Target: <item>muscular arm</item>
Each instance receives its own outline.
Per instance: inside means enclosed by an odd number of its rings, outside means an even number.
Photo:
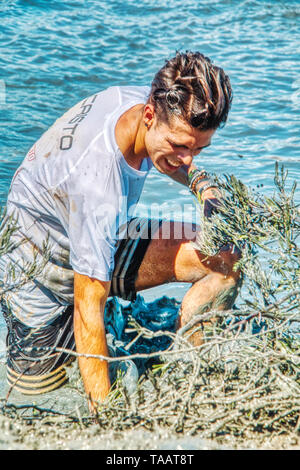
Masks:
[[[104,310],[110,287],[110,282],[103,282],[75,272],[74,275],[74,331],[77,353],[108,356],[108,350],[106,340],[104,321]],[[108,363],[95,358],[89,358],[79,357],[79,366],[85,389],[90,401],[90,408],[93,409],[96,401],[103,401],[109,392],[110,386],[108,367]]]

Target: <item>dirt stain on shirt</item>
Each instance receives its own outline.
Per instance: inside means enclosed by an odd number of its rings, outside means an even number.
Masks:
[[[76,212],[77,211],[77,207],[75,202],[76,201],[72,200],[71,201],[70,207],[72,212]]]

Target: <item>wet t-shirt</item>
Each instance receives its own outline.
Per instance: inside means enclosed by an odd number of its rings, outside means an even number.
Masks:
[[[150,91],[149,87],[112,87],[104,91],[88,97],[73,107],[54,123],[31,148],[14,176],[8,197],[7,207],[8,215],[13,214],[18,221],[19,228],[12,238],[17,241],[26,238],[13,252],[1,258],[0,267],[2,280],[8,282],[6,275],[8,262],[12,262],[17,270],[23,270],[24,263],[33,261],[33,256],[37,256],[37,261],[42,260],[43,244],[46,240],[50,253],[50,259],[43,271],[37,278],[31,292],[29,287],[24,286],[16,292],[9,295],[14,314],[26,324],[35,325],[56,314],[56,310],[48,306],[48,314],[45,308],[45,297],[43,307],[34,288],[45,292],[49,301],[61,305],[72,304],[74,300],[73,289],[73,271],[104,281],[110,280],[114,269],[114,255],[117,241],[124,236],[123,230],[132,214],[141,194],[145,179],[152,165],[150,158],[145,158],[139,171],[128,165],[117,145],[115,137],[115,127],[119,118],[124,112],[137,104],[146,102]],[[31,307],[32,313],[30,319],[27,318]]]

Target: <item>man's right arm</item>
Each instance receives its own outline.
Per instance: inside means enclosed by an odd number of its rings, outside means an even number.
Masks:
[[[85,354],[109,356],[107,345],[104,322],[104,313],[106,301],[109,294],[110,286],[110,282],[100,281],[78,273],[74,272],[74,333],[77,353],[87,355]],[[79,357],[78,362],[85,389],[90,401],[90,409],[95,410],[97,401],[103,401],[109,392],[110,384],[108,365],[107,361],[94,358]]]

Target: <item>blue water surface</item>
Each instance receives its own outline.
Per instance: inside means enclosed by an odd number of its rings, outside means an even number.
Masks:
[[[210,57],[216,65],[221,65],[230,76],[234,94],[233,104],[227,125],[216,133],[211,147],[204,150],[195,160],[198,165],[218,174],[231,173],[266,194],[272,194],[275,161],[283,163],[288,170],[291,180],[299,179],[300,146],[299,119],[300,95],[300,0],[100,0],[2,0],[0,4],[0,206],[5,203],[12,176],[34,142],[66,110],[85,97],[113,85],[149,85],[155,73],[176,51],[197,50]],[[139,206],[139,213],[146,214],[152,203],[176,203],[176,207],[191,204],[184,214],[185,220],[196,220],[196,210],[191,210],[193,198],[188,190],[152,169],[147,179]],[[173,297],[180,301],[189,286],[185,284],[169,284],[142,293],[148,303],[144,310],[145,319],[155,302]],[[0,397],[7,395],[4,363],[6,327],[0,314]],[[81,400],[64,387],[52,396],[53,404],[47,408],[60,406],[65,410]],[[23,404],[25,396],[17,397],[13,392],[10,398]],[[175,219],[180,211],[174,210],[172,215]],[[42,395],[41,404],[46,401]]]
[[[10,182],[14,172],[35,140],[63,113],[81,99],[111,85],[149,85],[156,71],[178,50],[198,50],[211,58],[215,64],[222,66],[230,76],[234,94],[233,104],[227,125],[215,135],[212,146],[196,157],[196,163],[217,174],[232,173],[267,194],[273,191],[274,162],[283,162],[292,180],[299,178],[300,144],[299,126],[300,78],[299,46],[300,42],[300,1],[242,0],[103,0],[7,0],[0,3],[0,127],[0,204],[5,203]],[[153,169],[146,182],[139,206],[140,213],[145,213],[153,202],[159,203],[174,201],[180,205],[192,203],[192,197],[188,190]],[[158,292],[181,298],[187,286],[169,285]],[[195,211],[189,209],[184,215],[187,220],[195,219]],[[154,296],[153,292],[145,295]]]

